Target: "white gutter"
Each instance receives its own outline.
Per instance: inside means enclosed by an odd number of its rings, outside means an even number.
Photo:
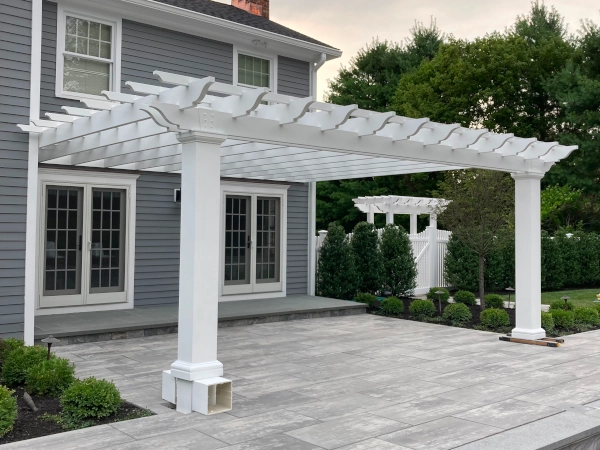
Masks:
[[[260,37],[285,44],[303,48],[312,51],[326,54],[334,58],[338,58],[342,55],[342,51],[325,45],[321,45],[263,30],[205,14],[166,4],[151,0],[120,0],[123,2],[156,10],[164,13],[182,16],[206,23],[216,25],[228,29],[249,34],[256,37]]]

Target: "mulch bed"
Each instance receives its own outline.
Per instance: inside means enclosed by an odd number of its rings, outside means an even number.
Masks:
[[[59,414],[61,410],[59,399],[36,396],[31,396],[38,409],[35,413],[28,407],[23,398],[24,388],[17,388],[14,393],[17,397],[18,415],[14,425],[13,430],[0,439],[0,445],[7,443],[25,440],[60,433],[67,431],[60,425],[52,421],[39,418],[44,414]],[[146,410],[130,403],[123,401],[119,409],[115,415],[96,421],[94,425],[99,425],[117,422],[131,418],[132,414],[138,413],[143,414]]]

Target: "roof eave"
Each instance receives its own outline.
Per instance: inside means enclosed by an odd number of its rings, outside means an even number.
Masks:
[[[152,0],[120,0],[123,2],[146,7],[155,10],[182,16],[196,20],[201,22],[223,27],[236,31],[251,34],[258,37],[301,48],[318,53],[327,54],[328,60],[338,58],[342,56],[342,51],[325,45],[321,45],[271,32],[257,28],[193,11],[156,1]]]

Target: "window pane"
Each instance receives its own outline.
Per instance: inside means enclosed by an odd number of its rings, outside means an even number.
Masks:
[[[92,39],[100,41],[100,24],[98,23],[92,22],[90,23],[89,34],[89,38]]]
[[[238,57],[238,83],[240,84],[259,87],[270,87],[270,61],[265,59],[239,54]]]
[[[76,19],[77,21],[77,36],[84,37],[88,37],[89,35],[89,21],[81,19]]]
[[[109,43],[101,42],[100,45],[100,57],[103,58],[107,59],[111,59],[111,44]]]
[[[99,41],[89,40],[89,50],[88,54],[92,56],[96,56],[96,57],[100,56],[100,43]]]
[[[93,95],[101,95],[102,91],[110,89],[110,72],[111,64],[82,58],[66,56],[64,59],[64,71],[63,90],[70,92],[83,93]]]
[[[75,35],[71,35],[67,34],[65,38],[65,50],[69,52],[77,52],[77,39]]]
[[[112,31],[112,27],[108,25],[102,24],[101,27],[101,40],[108,43],[112,42],[112,37],[111,35]]]

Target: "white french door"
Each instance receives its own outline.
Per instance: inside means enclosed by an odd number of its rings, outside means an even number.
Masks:
[[[49,181],[41,183],[41,221],[39,283],[39,308],[108,304],[126,302],[127,250],[127,228],[128,188],[84,183],[65,183]]]
[[[222,282],[222,295],[228,295],[275,292],[282,291],[283,253],[284,234],[283,229],[284,218],[282,213],[285,196],[265,193],[224,192],[222,208],[222,258],[221,262]]]

